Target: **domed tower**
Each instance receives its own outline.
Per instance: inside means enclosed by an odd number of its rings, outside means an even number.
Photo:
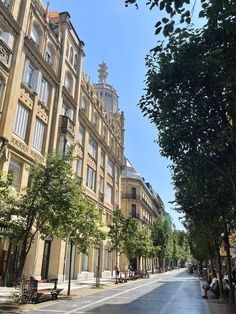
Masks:
[[[94,85],[97,95],[101,100],[104,105],[105,109],[108,114],[111,113],[115,114],[118,113],[118,96],[113,86],[106,82],[108,76],[107,67],[106,63],[102,62],[103,63],[99,64],[98,75],[99,80],[97,84],[96,82]]]

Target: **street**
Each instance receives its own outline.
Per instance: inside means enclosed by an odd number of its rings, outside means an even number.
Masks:
[[[207,303],[202,299],[198,277],[192,277],[186,272],[186,268],[161,274],[154,274],[148,279],[139,280],[134,282],[120,284],[114,288],[103,291],[76,299],[64,300],[59,300],[52,303],[50,305],[42,304],[42,307],[36,309],[24,311],[24,313],[35,314],[45,313],[46,314],[54,313],[71,314],[93,313],[112,314],[144,314],[186,314],[209,314]]]

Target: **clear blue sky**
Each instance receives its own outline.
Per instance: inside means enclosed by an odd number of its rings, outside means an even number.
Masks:
[[[107,63],[109,75],[108,80],[116,89],[119,96],[119,107],[125,114],[125,154],[138,173],[148,181],[158,193],[163,201],[166,209],[172,217],[177,229],[182,229],[183,227],[178,218],[178,214],[171,209],[172,205],[168,203],[174,200],[174,192],[171,183],[171,176],[168,167],[168,161],[164,158],[160,156],[158,144],[154,143],[157,137],[157,131],[153,125],[147,119],[143,117],[139,108],[137,105],[143,93],[144,83],[146,70],[145,65],[145,57],[151,48],[155,46],[156,41],[163,38],[154,36],[154,26],[159,16],[157,11],[149,11],[147,7],[141,6],[138,10],[133,6],[126,8],[123,0],[50,0],[50,11],[67,11],[70,13],[72,22],[80,39],[84,41],[85,47],[84,72],[90,76],[92,82],[97,82],[97,74],[98,64],[103,61]]]

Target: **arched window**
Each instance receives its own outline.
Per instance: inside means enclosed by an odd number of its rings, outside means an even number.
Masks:
[[[67,71],[65,78],[65,86],[67,90],[71,93],[72,93],[73,87],[73,79],[70,73],[68,72]]]
[[[72,46],[70,49],[70,53],[69,60],[72,65],[73,65],[74,55]]]
[[[42,35],[39,27],[35,22],[32,27],[30,38],[35,45],[36,46],[39,48],[40,48],[41,40],[41,35]]]

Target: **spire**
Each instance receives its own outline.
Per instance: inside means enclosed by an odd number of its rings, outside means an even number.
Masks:
[[[108,72],[107,71],[108,67],[107,67],[106,63],[102,62],[104,63],[99,64],[99,68],[98,70],[99,76],[98,74],[99,79],[99,83],[105,83],[108,76]]]

